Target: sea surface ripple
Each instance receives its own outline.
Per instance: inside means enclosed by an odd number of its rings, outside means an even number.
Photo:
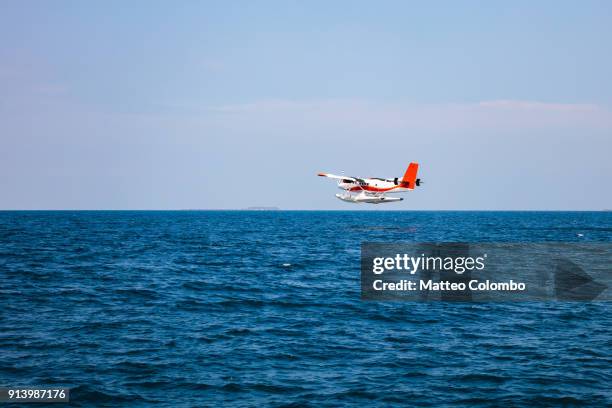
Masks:
[[[399,242],[469,241],[474,242],[612,242],[612,212],[316,212],[190,211],[158,212],[118,211],[66,212],[0,212],[0,386],[70,386],[72,406],[402,406],[612,406],[612,366],[611,307],[609,303],[552,302],[548,303],[413,303],[360,301],[359,262],[361,241]]]

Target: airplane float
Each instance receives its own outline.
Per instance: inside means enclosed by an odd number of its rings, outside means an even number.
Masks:
[[[377,204],[391,202],[402,201],[404,198],[386,196],[387,193],[398,193],[410,191],[416,187],[421,185],[421,180],[417,177],[418,163],[410,163],[404,175],[401,179],[398,177],[390,179],[378,178],[361,178],[336,175],[327,173],[319,173],[318,176],[326,177],[338,180],[338,187],[346,192],[340,194],[336,194],[336,197],[341,200],[354,203],[362,203]]]

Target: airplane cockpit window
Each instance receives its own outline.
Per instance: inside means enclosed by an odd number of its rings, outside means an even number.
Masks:
[[[352,183],[352,180],[344,179],[341,181],[344,183]]]

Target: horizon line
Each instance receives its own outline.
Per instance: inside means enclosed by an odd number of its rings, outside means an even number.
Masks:
[[[131,212],[180,212],[220,212],[225,211],[248,212],[293,212],[304,211],[317,212],[330,211],[363,212],[380,211],[391,212],[612,212],[612,209],[277,209],[259,209],[237,208],[187,209],[70,209],[0,209],[0,212]]]

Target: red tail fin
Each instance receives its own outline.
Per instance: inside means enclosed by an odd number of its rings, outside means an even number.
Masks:
[[[410,189],[414,189],[416,185],[417,176],[418,168],[418,163],[410,163],[402,179],[402,185]]]

